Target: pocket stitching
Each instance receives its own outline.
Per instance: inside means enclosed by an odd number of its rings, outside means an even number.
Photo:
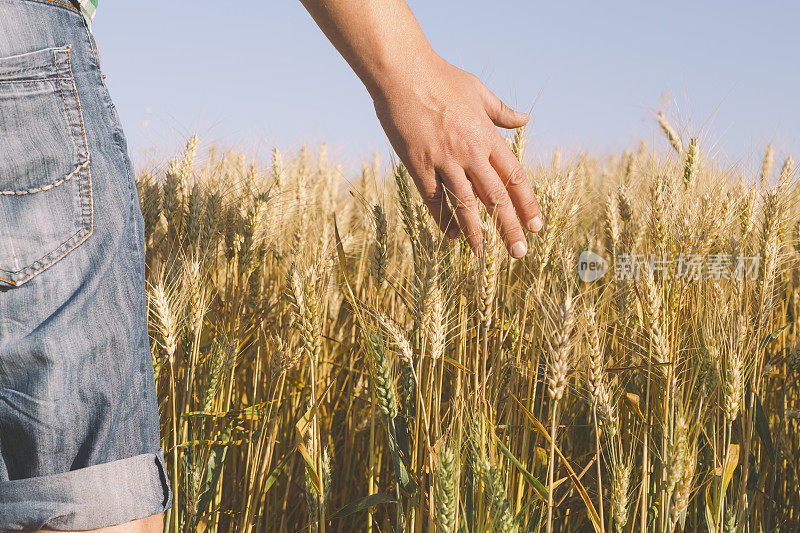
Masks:
[[[90,160],[83,117],[74,77],[72,71],[70,50],[68,47],[65,51],[67,55],[68,67],[76,105],[78,115],[81,127],[81,133],[83,142],[84,152],[86,159],[86,181],[88,189],[87,192],[87,200],[89,215],[89,228],[84,238],[90,236],[93,230],[93,201],[92,194],[91,175],[89,161]],[[86,206],[82,205],[82,218],[85,227],[85,210]]]
[[[58,186],[69,180],[83,168],[88,166],[89,162],[88,157],[87,160],[76,168],[66,176],[60,179],[55,182],[41,187],[37,187],[23,190],[0,190],[0,195],[23,195],[32,194],[48,190]]]
[[[67,125],[72,129],[71,119],[69,114],[69,110],[66,97],[64,96],[63,85],[62,81],[68,81],[68,79],[60,80],[58,82],[58,87],[62,97],[62,101],[64,105],[64,114]],[[61,74],[58,62],[58,53],[64,50],[58,51],[54,49],[53,52],[53,60],[58,74]],[[79,153],[78,144],[75,138],[74,131],[71,131],[73,143],[75,149],[76,157],[80,155]],[[68,64],[68,73],[72,76],[69,48],[66,49]],[[81,127],[83,132],[82,117],[80,110],[80,106],[77,97],[77,93],[75,93],[75,98],[78,109],[78,114],[81,119]],[[88,147],[85,151],[88,162]]]
[[[67,65],[69,76],[63,80],[71,81],[76,108],[80,124],[83,143],[84,155],[86,160],[76,171],[85,169],[86,173],[87,194],[85,199],[79,182],[79,193],[82,199],[81,204],[82,216],[80,229],[68,239],[55,249],[18,272],[23,272],[27,269],[33,267],[43,260],[47,261],[20,278],[15,280],[0,277],[0,281],[5,282],[17,287],[25,280],[51,265],[70,251],[86,240],[93,232],[93,211],[91,177],[88,148],[81,108],[71,64],[71,56],[69,48],[62,50],[54,50],[54,61],[58,62],[56,53],[67,53]],[[59,82],[59,87],[66,109],[67,101]],[[70,243],[83,229],[84,235],[74,242]],[[88,230],[86,230],[86,214],[87,206],[89,215],[88,224]],[[73,141],[79,156],[81,151],[77,149],[77,142],[73,133]],[[58,255],[48,260],[46,259],[66,246]],[[3,270],[1,271],[11,274],[17,273]],[[66,125],[71,126],[69,119]],[[67,180],[63,178],[62,182]]]

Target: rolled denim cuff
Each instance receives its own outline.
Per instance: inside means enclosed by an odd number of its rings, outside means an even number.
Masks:
[[[53,475],[0,482],[0,530],[9,529],[38,530],[46,527],[57,530],[77,530],[94,529],[115,525],[161,513],[172,506],[172,494],[164,461],[164,451],[160,448],[157,453],[149,453]]]

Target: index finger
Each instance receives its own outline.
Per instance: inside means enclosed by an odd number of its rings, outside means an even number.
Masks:
[[[537,232],[542,228],[543,222],[539,205],[535,197],[526,172],[506,143],[498,133],[496,143],[490,155],[490,162],[507,190],[519,218],[530,232]]]
[[[482,159],[474,162],[470,167],[465,169],[478,196],[485,206],[488,214],[493,219],[510,255],[515,258],[520,258],[527,253],[527,245],[522,228],[516,214],[508,191],[495,170],[487,159]]]

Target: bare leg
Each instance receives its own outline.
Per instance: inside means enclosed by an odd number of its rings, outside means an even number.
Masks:
[[[163,529],[163,512],[162,514],[154,515],[143,519],[135,520],[122,524],[98,529],[88,530],[94,533],[162,533]],[[33,533],[45,533],[56,530],[45,529]]]

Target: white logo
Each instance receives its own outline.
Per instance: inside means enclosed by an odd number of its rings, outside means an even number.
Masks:
[[[608,263],[603,257],[591,251],[585,250],[580,255],[578,261],[578,276],[583,282],[588,283],[595,281],[605,275],[608,270]]]

